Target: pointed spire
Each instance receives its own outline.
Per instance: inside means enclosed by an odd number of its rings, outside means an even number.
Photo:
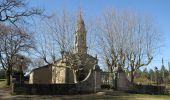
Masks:
[[[82,11],[80,11],[77,16],[77,23],[76,21],[77,25],[77,30],[78,30],[83,27],[84,28],[85,27],[83,18],[82,17]]]
[[[87,34],[84,22],[82,17],[82,13],[81,10],[78,14],[77,19],[76,26],[75,41],[75,51],[78,53],[87,53],[86,38],[86,32]]]
[[[81,10],[78,14],[77,19],[79,21],[83,21],[82,17],[82,13]]]

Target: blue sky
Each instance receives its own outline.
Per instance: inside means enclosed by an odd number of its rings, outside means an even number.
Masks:
[[[163,44],[160,50],[154,58],[152,63],[149,66],[150,68],[156,66],[160,67],[162,57],[164,58],[164,62],[166,67],[168,67],[167,64],[168,61],[170,61],[170,44],[169,46],[170,40],[169,41],[170,35],[170,12],[169,13],[170,8],[169,3],[170,5],[170,0],[30,0],[30,5],[32,6],[36,6],[45,8],[46,12],[50,13],[53,12],[58,11],[62,9],[66,9],[70,11],[76,11],[80,8],[82,8],[84,12],[87,17],[94,16],[101,14],[104,9],[114,8],[117,9],[127,9],[136,11],[140,13],[145,13],[151,15],[154,19],[155,22],[160,29],[163,35]]]

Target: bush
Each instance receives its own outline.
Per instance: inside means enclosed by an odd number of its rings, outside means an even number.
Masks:
[[[107,84],[103,84],[102,86],[101,84],[101,89],[111,89],[111,86]]]
[[[0,79],[5,79],[5,71],[2,69],[0,69]]]

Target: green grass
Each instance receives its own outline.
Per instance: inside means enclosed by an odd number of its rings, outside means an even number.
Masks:
[[[6,87],[6,79],[0,79],[0,88],[5,87]]]
[[[7,79],[0,79],[0,81],[5,81]]]

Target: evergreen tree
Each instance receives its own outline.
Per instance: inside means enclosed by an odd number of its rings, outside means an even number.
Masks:
[[[169,84],[170,82],[170,62],[168,62],[169,71],[168,75],[169,73],[168,82]]]
[[[155,81],[157,85],[159,81],[159,71],[157,67],[155,65]]]
[[[160,72],[160,75],[162,79],[162,83],[164,83],[164,84],[168,82],[169,72],[165,67],[164,64],[163,57],[162,60],[162,64]]]
[[[169,77],[170,75],[170,62],[168,62],[169,72]]]
[[[166,71],[164,64],[163,57],[162,60],[162,64],[160,72],[160,78],[161,76],[163,83],[165,80],[164,81],[165,78],[165,69]]]

